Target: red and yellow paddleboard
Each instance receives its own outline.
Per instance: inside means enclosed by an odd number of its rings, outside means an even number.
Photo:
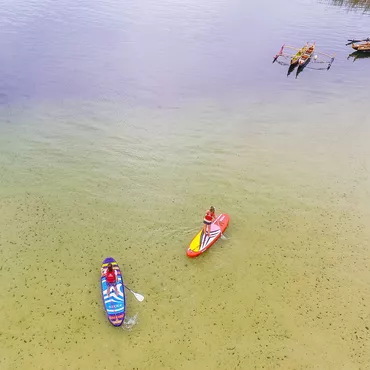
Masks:
[[[212,222],[211,227],[210,236],[204,233],[203,229],[197,234],[191,242],[187,250],[187,257],[195,257],[201,254],[211,247],[221,236],[228,226],[229,222],[229,214],[221,214],[217,216],[214,222]]]

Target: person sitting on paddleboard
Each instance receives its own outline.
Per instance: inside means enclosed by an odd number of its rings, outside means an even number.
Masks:
[[[115,292],[117,296],[119,295],[116,283],[117,283],[117,274],[113,267],[111,263],[109,263],[105,274],[106,278],[107,286],[107,291],[108,297],[110,294],[110,287],[113,286],[115,290]]]
[[[211,225],[211,224],[215,219],[216,218],[215,213],[215,209],[212,205],[210,208],[206,213],[203,221],[204,225],[203,231],[210,237]]]

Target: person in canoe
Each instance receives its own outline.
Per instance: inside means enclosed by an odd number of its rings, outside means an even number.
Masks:
[[[211,225],[212,223],[215,219],[216,218],[215,213],[215,209],[212,205],[209,210],[207,210],[203,220],[204,226],[203,230],[205,234],[207,234],[210,238]]]
[[[110,262],[105,273],[107,286],[107,291],[108,297],[110,294],[110,287],[114,287],[116,295],[118,296],[119,294],[117,286],[118,276],[117,278],[117,273],[113,268],[112,264]]]

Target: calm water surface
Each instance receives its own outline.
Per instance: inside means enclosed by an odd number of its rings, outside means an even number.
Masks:
[[[365,6],[351,13],[349,4],[310,1],[249,3],[244,1],[99,1],[5,1],[0,8],[1,51],[0,108],[0,369],[10,369],[186,369],[367,369],[370,362],[370,197],[370,124],[368,116],[370,58],[347,59],[352,49],[344,45],[347,39],[370,37],[369,17]],[[128,291],[127,325],[118,329],[108,324],[101,302],[99,282],[100,261],[111,254],[120,263],[126,284],[147,297],[140,305]],[[337,55],[330,71],[304,70],[298,78],[286,77],[287,67],[270,63],[283,43],[300,46],[309,41],[316,41],[318,50]],[[225,239],[196,260],[188,260],[184,250],[201,225],[204,210],[211,204],[232,217]]]

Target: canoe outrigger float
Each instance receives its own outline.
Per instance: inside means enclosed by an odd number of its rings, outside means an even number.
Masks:
[[[367,39],[359,40],[348,40],[347,46],[350,45],[351,45],[353,49],[359,52],[370,52],[370,38],[365,38]]]
[[[315,52],[323,57],[319,58],[318,59],[318,55],[314,55],[316,43],[311,43],[313,44],[306,43],[306,45],[301,48],[296,48],[291,46],[283,45],[280,50],[278,54],[276,54],[273,60],[273,63],[277,61],[280,64],[285,65],[289,65],[288,76],[298,65],[298,68],[296,76],[310,63],[313,56],[313,62],[318,63],[322,63],[327,64],[326,68],[315,68],[318,69],[330,69],[335,57],[335,55],[332,56],[328,54],[317,52]],[[291,60],[288,63],[278,60],[281,57]],[[289,49],[295,51],[295,53],[285,53],[284,50]]]

